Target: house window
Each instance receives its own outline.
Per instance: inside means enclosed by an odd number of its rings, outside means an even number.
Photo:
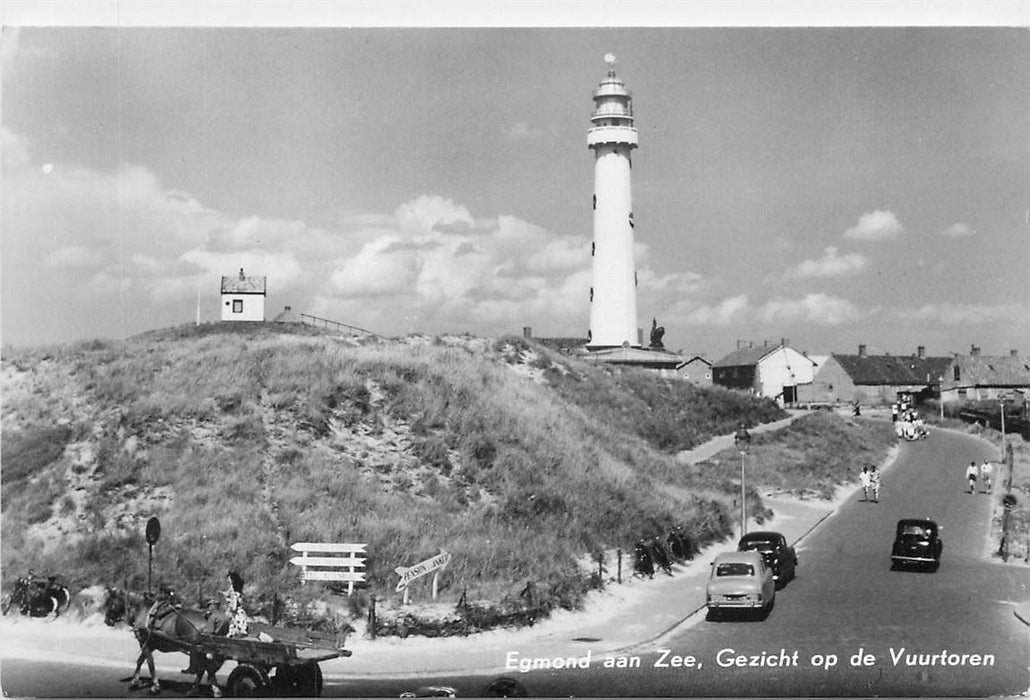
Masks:
[[[956,364],[953,369],[953,380],[957,382],[958,381],[960,381],[960,367]]]
[[[232,302],[232,313],[243,313],[243,299],[234,299]]]

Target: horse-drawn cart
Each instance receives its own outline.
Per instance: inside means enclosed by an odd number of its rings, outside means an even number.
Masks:
[[[303,630],[280,628],[251,622],[250,633],[258,637],[228,637],[204,635],[194,645],[200,653],[222,659],[236,661],[237,665],[228,677],[227,690],[233,696],[317,696],[321,694],[323,683],[320,662],[340,657],[350,657],[351,651],[343,648],[343,639],[330,635]]]
[[[173,629],[152,625],[142,634],[136,632],[141,642],[141,661],[146,651],[177,651],[190,655],[192,670],[197,672],[197,684],[207,668],[213,673],[226,661],[236,661],[236,666],[229,675],[225,690],[233,697],[261,696],[319,696],[322,690],[323,680],[319,663],[330,659],[351,656],[351,651],[344,648],[345,636],[300,629],[285,628],[251,622],[247,637],[230,637],[211,633],[191,624],[193,634],[176,633]],[[159,692],[160,686],[152,678],[151,692]],[[139,663],[134,678],[138,678]]]

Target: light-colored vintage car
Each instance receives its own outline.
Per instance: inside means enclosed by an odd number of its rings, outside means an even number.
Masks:
[[[773,572],[765,563],[761,553],[754,551],[720,553],[712,563],[710,576],[707,586],[707,603],[709,619],[713,619],[728,611],[737,610],[756,612],[764,615],[770,611],[774,603],[776,589]]]

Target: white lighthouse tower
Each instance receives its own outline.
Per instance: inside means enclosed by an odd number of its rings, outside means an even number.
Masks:
[[[632,109],[632,96],[614,70],[615,56],[607,53],[608,74],[593,94],[595,105],[587,135],[588,146],[595,153],[594,207],[592,257],[592,275],[589,349],[594,350],[623,346],[639,347],[636,300],[636,273],[634,259],[634,226],[631,192],[631,152],[637,145],[637,136]]]

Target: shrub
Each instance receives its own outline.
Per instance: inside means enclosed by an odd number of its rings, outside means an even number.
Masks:
[[[4,466],[0,473],[0,482],[5,489],[12,483],[20,481],[31,475],[39,473],[43,469],[61,458],[65,448],[72,436],[72,429],[66,425],[51,427],[32,427],[24,431],[10,433],[6,431],[0,444],[0,460]]]

